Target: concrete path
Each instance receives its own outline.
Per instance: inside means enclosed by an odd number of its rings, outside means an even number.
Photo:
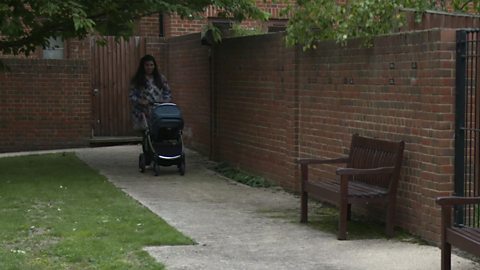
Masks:
[[[258,269],[293,269],[297,270],[342,269],[364,269],[435,270],[440,269],[440,250],[436,247],[413,244],[381,239],[337,241],[335,235],[319,231],[286,218],[277,217],[284,213],[298,213],[299,199],[278,189],[265,189],[251,188],[228,180],[207,169],[208,161],[192,151],[187,151],[187,170],[185,176],[179,176],[174,166],[161,168],[160,176],[154,177],[152,170],[142,174],[137,171],[137,160],[140,146],[117,146],[75,150],[79,157],[98,170],[115,184],[175,227],[199,244],[190,246],[166,246],[145,248],[154,258],[166,265],[168,270],[187,269],[231,270]],[[453,270],[467,270],[480,269],[480,265],[453,255]]]

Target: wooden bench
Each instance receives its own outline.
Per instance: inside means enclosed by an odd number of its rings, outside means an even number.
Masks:
[[[394,142],[363,137],[355,134],[352,138],[349,156],[335,159],[299,159],[298,162],[301,166],[301,222],[305,224],[308,220],[308,200],[310,196],[321,201],[325,201],[338,206],[340,211],[338,233],[337,238],[342,241],[347,237],[347,220],[351,220],[351,203],[382,203],[387,206],[386,223],[386,235],[393,236],[394,226],[396,193],[403,156],[404,141]],[[334,164],[343,162],[347,166],[336,169],[337,179],[310,179],[308,170],[310,165],[327,164]]]
[[[459,205],[476,204],[480,203],[480,197],[439,197],[436,201],[441,207],[442,216],[441,229],[441,270],[451,270],[451,249],[452,245],[460,249],[480,257],[480,228],[465,227],[467,226],[457,227],[452,225],[452,213],[454,205]]]

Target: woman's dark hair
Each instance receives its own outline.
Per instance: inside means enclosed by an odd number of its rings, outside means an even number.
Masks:
[[[141,58],[139,65],[136,72],[131,81],[131,85],[132,84],[137,87],[145,87],[147,79],[146,80],[144,66],[145,62],[152,61],[154,64],[154,69],[152,74],[153,76],[154,84],[160,89],[162,89],[163,85],[162,77],[161,76],[158,70],[157,65],[157,64],[154,57],[150,55],[147,54]]]

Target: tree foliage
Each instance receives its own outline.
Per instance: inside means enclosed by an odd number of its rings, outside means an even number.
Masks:
[[[82,38],[92,34],[122,36],[126,37],[132,34],[135,22],[139,18],[156,13],[176,13],[185,18],[196,18],[201,16],[208,5],[221,10],[220,15],[238,21],[249,18],[258,19],[266,19],[269,15],[257,8],[255,0],[2,0],[0,4],[0,53],[9,54],[30,54],[37,46],[48,47],[50,37],[73,38]],[[318,40],[331,39],[344,44],[349,38],[361,37],[367,42],[377,35],[391,32],[403,27],[405,20],[403,9],[410,8],[417,10],[419,14],[428,9],[448,11],[454,10],[463,12],[480,13],[480,0],[348,0],[346,4],[337,5],[335,0],[270,0],[293,3],[284,11],[290,19],[287,28],[287,43],[291,45],[301,44],[304,49],[313,48]],[[213,31],[218,39],[219,31]]]
[[[5,0],[0,2],[0,53],[11,54],[29,54],[38,46],[48,46],[50,37],[73,38],[82,38],[91,34],[125,36],[131,35],[133,31],[135,20],[145,16],[160,12],[179,14],[182,18],[194,18],[200,16],[208,5],[222,10],[220,15],[239,21],[249,18],[260,19],[266,19],[268,15],[256,6],[254,0]]]
[[[333,0],[297,0],[295,4],[288,7],[284,12],[289,15],[290,19],[287,28],[287,44],[292,45],[300,44],[305,49],[314,48],[317,41],[326,39],[335,40],[340,43],[345,44],[348,38],[363,38],[367,44],[375,36],[392,32],[402,27],[405,22],[405,13],[401,11],[407,8],[416,10],[420,16],[425,10],[457,11],[475,13],[480,13],[480,0],[366,0],[350,0],[345,4],[339,5]]]

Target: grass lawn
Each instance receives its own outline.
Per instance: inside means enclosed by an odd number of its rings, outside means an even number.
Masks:
[[[0,158],[0,269],[38,270],[45,269],[165,269],[162,265],[156,262],[142,248],[146,246],[159,245],[176,245],[193,244],[191,240],[177,231],[140,204],[116,188],[102,176],[82,162],[73,154],[51,154],[4,158]]]

